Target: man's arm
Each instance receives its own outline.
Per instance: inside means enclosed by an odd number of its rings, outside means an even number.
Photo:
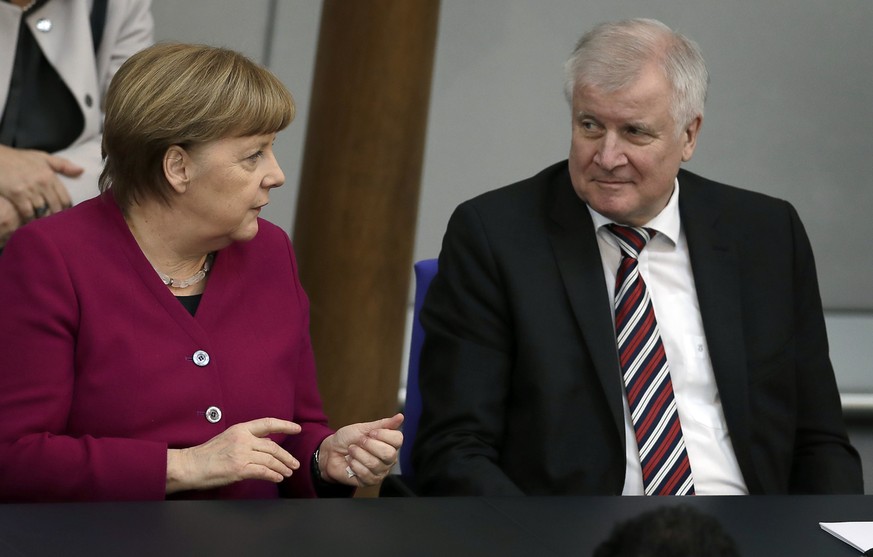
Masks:
[[[514,343],[507,300],[480,220],[472,206],[468,204],[460,207],[450,220],[440,256],[439,271],[430,286],[420,317],[426,334],[419,371],[423,410],[413,455],[416,476],[423,493],[431,495],[523,495],[521,491],[500,466],[500,454],[505,428],[510,375],[513,364]]]
[[[798,412],[794,456],[790,482],[790,493],[864,493],[860,457],[848,440],[841,410],[841,405],[833,370],[829,357],[827,336],[812,249],[802,224],[795,210],[789,207],[795,246],[795,299],[797,363],[797,404]]]

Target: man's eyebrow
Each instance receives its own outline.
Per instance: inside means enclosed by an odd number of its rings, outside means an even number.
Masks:
[[[632,122],[628,122],[623,125],[624,129],[633,128],[646,132],[651,133],[655,130],[650,124],[643,122],[636,121]]]
[[[585,118],[589,118],[594,120],[598,120],[598,118],[593,114],[584,110],[581,110],[576,113],[575,117],[577,120]]]

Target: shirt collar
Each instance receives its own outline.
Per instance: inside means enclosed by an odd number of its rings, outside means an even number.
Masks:
[[[678,201],[679,193],[678,177],[674,179],[674,188],[670,198],[667,204],[662,211],[647,223],[643,227],[655,229],[659,234],[667,239],[674,245],[678,242],[680,234],[681,224]],[[594,224],[595,230],[599,232],[603,227],[615,222],[599,213],[586,204]]]

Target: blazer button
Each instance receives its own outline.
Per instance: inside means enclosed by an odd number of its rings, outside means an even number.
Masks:
[[[197,350],[193,355],[193,360],[196,365],[200,367],[203,367],[209,364],[210,360],[208,353],[202,350]]]
[[[86,94],[84,98],[84,102],[85,104],[88,108],[92,107],[93,103],[93,100],[91,95],[90,94]]]
[[[208,422],[214,424],[220,421],[222,414],[220,408],[214,406],[210,406],[206,411],[205,416]]]
[[[36,29],[42,32],[47,33],[51,31],[53,27],[53,24],[51,20],[46,18],[40,18],[35,25]]]

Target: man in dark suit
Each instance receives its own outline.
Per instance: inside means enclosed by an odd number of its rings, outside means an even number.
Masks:
[[[570,158],[516,184],[484,194],[459,206],[449,222],[435,278],[420,316],[426,332],[419,377],[424,406],[413,458],[421,492],[434,495],[689,494],[861,493],[860,458],[847,439],[832,368],[811,247],[795,210],[787,202],[713,182],[679,168],[693,153],[702,122],[708,75],[696,44],[651,19],[602,24],[584,36],[566,65],[566,93],[573,109]]]

